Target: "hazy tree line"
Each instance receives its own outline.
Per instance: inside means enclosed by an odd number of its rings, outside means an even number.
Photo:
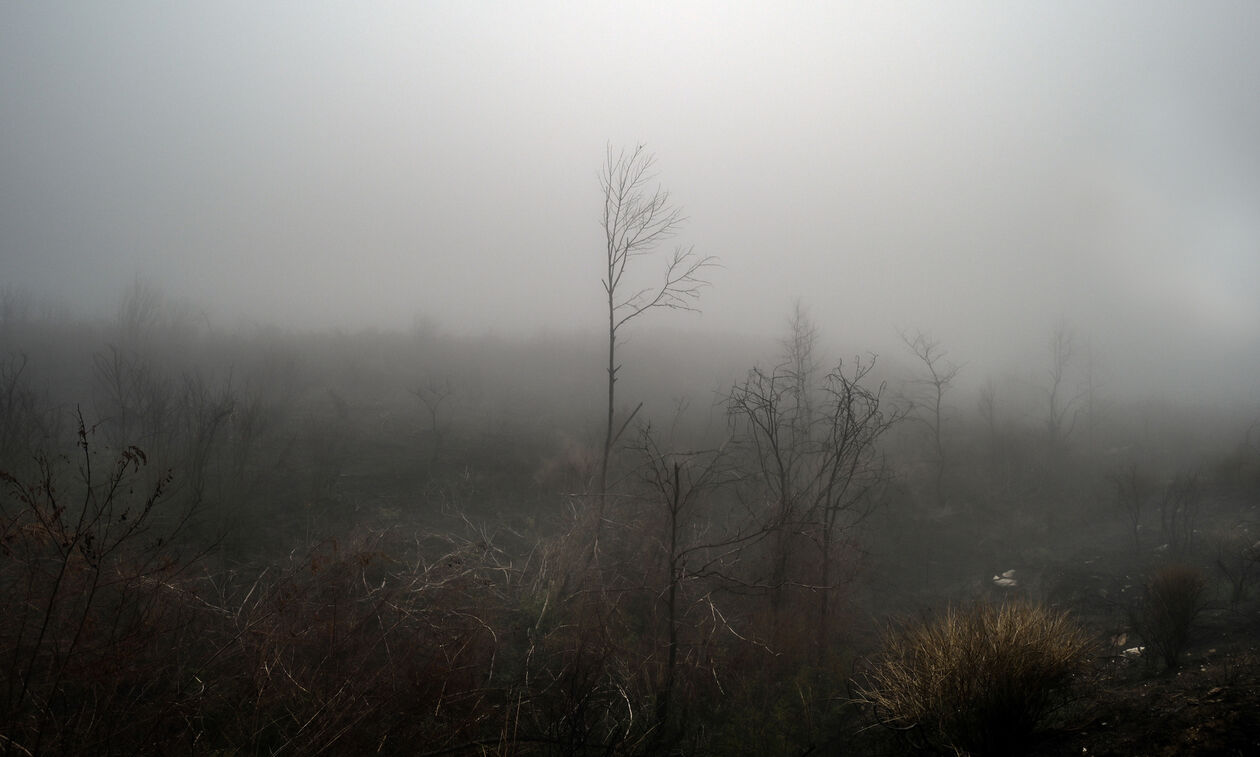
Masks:
[[[1260,494],[1260,431],[1189,407],[1131,406],[1107,394],[1088,344],[1065,323],[1046,336],[1045,364],[1018,378],[981,377],[978,361],[956,362],[946,343],[927,331],[903,331],[904,354],[826,353],[822,325],[798,302],[785,317],[782,341],[754,355],[724,354],[741,372],[706,386],[653,386],[644,376],[672,376],[693,345],[626,351],[622,329],[647,328],[649,311],[693,309],[717,261],[683,246],[653,262],[658,245],[680,234],[684,216],[655,181],[651,156],[639,148],[608,154],[600,185],[605,200],[607,331],[599,336],[468,340],[423,327],[408,333],[294,333],[259,327],[227,332],[138,278],[103,322],[47,315],[11,288],[0,297],[0,543],[4,549],[0,735],[13,753],[272,753],[805,754],[875,743],[851,683],[857,661],[872,650],[882,617],[991,594],[989,576],[1015,565],[1042,570],[1041,584],[1020,588],[1026,598],[1051,601],[1072,588],[1054,569],[1083,526],[1112,529],[1140,566],[1158,548],[1192,562],[1208,552],[1236,602],[1246,601],[1255,571],[1250,542],[1206,527],[1222,500]],[[1122,624],[1132,606],[1110,608]]]

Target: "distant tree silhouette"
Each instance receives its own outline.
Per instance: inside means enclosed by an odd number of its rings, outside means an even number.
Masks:
[[[1068,325],[1061,322],[1055,326],[1050,340],[1051,362],[1049,370],[1050,383],[1046,390],[1047,398],[1047,415],[1045,421],[1048,440],[1053,447],[1058,447],[1065,443],[1074,430],[1079,408],[1077,407],[1085,392],[1070,394],[1066,384],[1068,371],[1076,356],[1075,337]]]
[[[946,460],[942,432],[944,420],[944,399],[961,367],[946,359],[948,353],[940,347],[940,342],[925,332],[917,331],[912,335],[907,332],[900,332],[899,336],[923,367],[924,373],[910,382],[922,389],[910,398],[912,412],[916,412],[916,418],[927,426],[932,442],[935,467],[934,494],[938,506],[943,505],[943,482]]]

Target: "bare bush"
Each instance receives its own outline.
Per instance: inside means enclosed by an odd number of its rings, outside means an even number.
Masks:
[[[424,535],[411,546],[390,532],[362,534],[344,541],[326,540],[304,553],[295,552],[284,567],[251,577],[228,573],[207,578],[200,592],[217,617],[205,642],[210,652],[198,676],[212,683],[199,709],[202,720],[191,736],[210,747],[230,753],[365,754],[415,754],[417,745],[463,753],[499,743],[504,727],[514,733],[516,716],[511,701],[522,675],[518,639],[510,639],[504,590],[512,576],[489,541]]]
[[[1180,564],[1170,564],[1159,569],[1148,581],[1142,604],[1132,616],[1135,631],[1144,641],[1148,649],[1162,660],[1168,669],[1179,667],[1181,657],[1189,645],[1194,624],[1204,607],[1206,584],[1202,571],[1197,568]]]
[[[130,752],[180,720],[180,699],[170,693],[170,683],[178,679],[186,608],[171,584],[191,560],[182,558],[171,546],[192,513],[165,513],[169,474],[146,487],[141,473],[148,459],[142,450],[128,446],[110,461],[101,460],[93,444],[93,433],[79,417],[77,476],[68,471],[70,458],[41,455],[37,458],[38,474],[29,482],[0,470],[0,605],[7,609],[0,616],[0,681],[0,733],[5,734],[5,753],[105,754]]]
[[[1064,613],[1029,604],[977,605],[965,609],[950,609],[939,617],[892,627],[884,636],[882,651],[869,660],[855,682],[856,698],[879,724],[900,732],[917,748],[978,755],[1010,755],[1025,749],[1035,734],[1057,710],[1072,699],[1078,678],[1087,670],[1093,639]]]

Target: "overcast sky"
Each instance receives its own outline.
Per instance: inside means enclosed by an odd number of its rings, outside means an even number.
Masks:
[[[408,326],[419,313],[460,334],[599,327],[602,244],[597,175],[606,147],[645,143],[658,159],[659,178],[691,218],[678,240],[722,261],[698,315],[657,313],[658,326],[763,333],[779,332],[795,297],[805,300],[823,329],[854,348],[886,349],[898,326],[931,330],[958,359],[985,371],[1043,355],[1052,323],[1066,318],[1117,366],[1148,371],[1193,364],[1231,386],[1257,386],[1260,334],[1260,2],[854,3],[44,2],[0,4],[0,281],[45,296],[106,308],[136,274],[225,315],[287,324]]]

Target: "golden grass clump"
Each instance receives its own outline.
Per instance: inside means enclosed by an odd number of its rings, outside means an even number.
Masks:
[[[878,723],[900,732],[919,748],[974,755],[1017,754],[1030,743],[1032,737],[1054,712],[1073,699],[1075,684],[1087,669],[1094,640],[1065,614],[1036,604],[1006,603],[953,608],[936,617],[891,627],[884,635],[882,651],[870,659],[856,681],[856,701],[867,708]]]

